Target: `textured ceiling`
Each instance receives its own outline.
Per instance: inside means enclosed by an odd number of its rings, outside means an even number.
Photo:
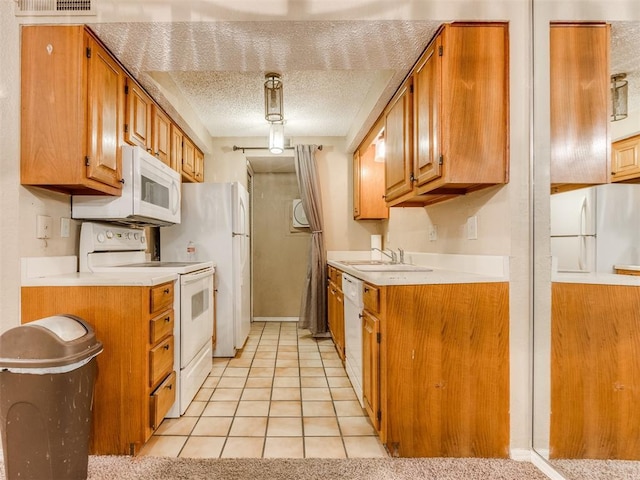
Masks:
[[[284,96],[285,136],[329,136],[361,138],[380,113],[439,26],[440,22],[416,21],[237,21],[232,22],[126,23],[105,23],[90,26],[129,70],[173,116],[187,104],[214,137],[267,136],[268,125],[264,118],[263,86],[265,73],[275,71],[282,75]],[[170,92],[173,105],[177,101],[183,106],[174,108],[160,92]]]
[[[623,73],[627,73],[628,89],[628,108],[629,112],[633,112],[640,111],[640,24],[636,22],[612,22],[611,33],[611,74]]]

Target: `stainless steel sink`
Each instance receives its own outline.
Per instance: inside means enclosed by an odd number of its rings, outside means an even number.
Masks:
[[[381,263],[379,264],[365,264],[353,265],[353,268],[361,271],[376,272],[428,272],[433,270],[427,267],[415,265],[407,264],[401,264]]]

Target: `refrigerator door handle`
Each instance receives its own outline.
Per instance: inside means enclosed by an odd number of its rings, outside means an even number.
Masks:
[[[581,271],[585,271],[586,265],[586,244],[587,240],[586,236],[581,236],[580,239],[580,249],[578,261],[579,270]]]
[[[580,223],[579,227],[580,227],[579,231],[580,235],[585,235],[586,231],[585,226],[587,222],[587,197],[585,196],[582,200],[580,212]]]

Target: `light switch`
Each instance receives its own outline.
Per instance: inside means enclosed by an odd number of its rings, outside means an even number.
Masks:
[[[437,225],[431,225],[429,229],[429,241],[436,241],[438,237],[437,229]]]
[[[51,238],[52,230],[52,217],[44,215],[37,215],[36,222],[36,238],[41,239],[46,239]]]

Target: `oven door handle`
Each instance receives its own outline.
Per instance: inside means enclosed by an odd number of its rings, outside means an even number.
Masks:
[[[181,281],[181,285],[187,285],[207,277],[212,277],[215,271],[207,269],[203,271],[197,272],[190,274],[185,274],[180,276]]]

